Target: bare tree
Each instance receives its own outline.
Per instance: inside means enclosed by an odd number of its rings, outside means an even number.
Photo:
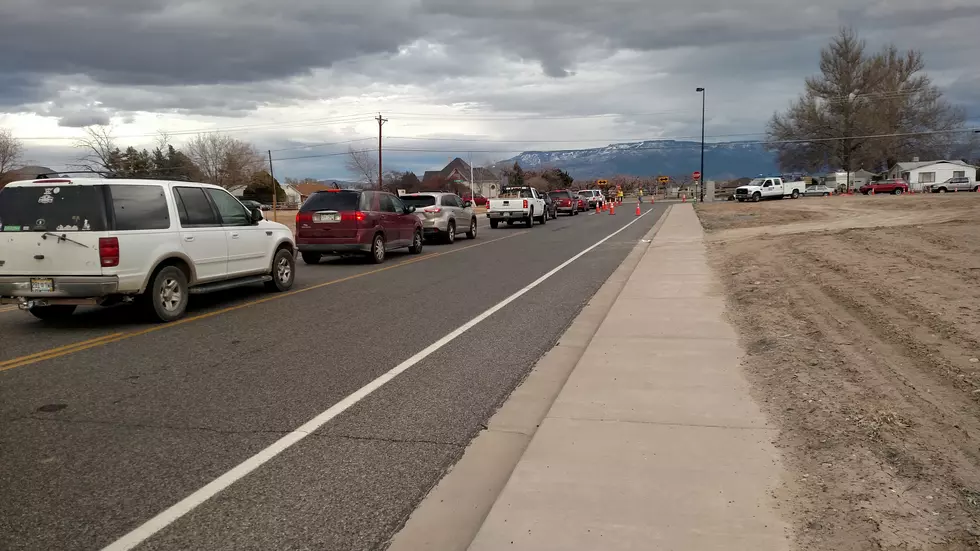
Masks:
[[[895,162],[913,156],[942,156],[943,145],[950,146],[951,131],[962,127],[965,121],[963,112],[950,106],[926,76],[920,74],[925,67],[920,53],[913,51],[901,54],[891,45],[874,55],[865,55],[866,45],[851,28],[842,28],[837,36],[820,53],[820,75],[805,79],[805,92],[786,112],[775,114],[767,127],[769,149],[777,152],[780,166],[785,170],[816,170],[826,168],[852,170],[862,167],[876,170],[886,168]]]
[[[346,164],[348,171],[355,175],[354,177],[359,181],[369,185],[375,185],[378,181],[378,166],[376,158],[372,153],[372,150],[356,150],[352,146],[348,146],[348,158]]]
[[[255,172],[262,169],[264,165],[264,160],[262,156],[251,144],[223,134],[213,132],[199,134],[190,140],[186,147],[188,155],[199,168],[207,182],[224,187],[247,183]]]
[[[114,172],[119,168],[122,154],[117,146],[113,137],[113,132],[111,126],[89,126],[84,129],[85,136],[76,142],[75,146],[82,150],[77,162],[71,167],[96,172]]]
[[[1,175],[11,170],[20,164],[24,148],[22,142],[13,136],[10,130],[0,128],[0,175]]]

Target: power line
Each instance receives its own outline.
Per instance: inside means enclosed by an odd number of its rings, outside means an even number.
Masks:
[[[700,135],[691,135],[693,136],[661,137],[597,138],[568,140],[562,139],[497,139],[493,138],[489,139],[477,138],[472,139],[464,138],[422,137],[400,136],[387,136],[386,139],[429,141],[467,142],[504,143],[589,143],[593,142],[624,143],[647,141],[661,141],[700,139]],[[766,132],[756,132],[752,133],[745,133],[723,134],[706,136],[710,138],[720,138],[764,135]]]
[[[506,116],[487,116],[469,112],[445,113],[389,112],[389,115],[396,115],[400,117],[423,117],[438,120],[485,120],[489,121],[498,120],[571,120],[617,117],[628,117],[632,118],[684,113],[690,113],[690,110],[673,110],[669,111],[638,113],[606,113],[579,115],[548,115],[518,114]]]
[[[365,138],[360,138],[348,140],[332,142],[325,142],[308,144],[271,150],[272,153],[278,152],[312,148],[354,143],[364,141],[371,140],[375,137],[363,137]]]

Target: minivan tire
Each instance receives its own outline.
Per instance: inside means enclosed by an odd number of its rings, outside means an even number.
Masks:
[[[378,233],[373,238],[369,257],[372,263],[376,264],[380,264],[384,262],[386,256],[384,234]]]
[[[320,262],[322,257],[321,253],[309,252],[300,252],[304,262],[309,265],[315,265]]]
[[[273,292],[284,292],[289,290],[293,285],[295,277],[295,257],[287,248],[281,248],[275,254],[273,260],[270,273],[272,280],[265,283],[266,289]]]
[[[175,266],[164,266],[155,273],[143,298],[147,301],[148,307],[147,312],[152,318],[161,322],[171,322],[183,317],[186,312],[189,296],[189,291],[187,278],[183,271]],[[173,304],[174,294],[177,294],[177,301]]]
[[[29,309],[29,312],[37,318],[44,321],[54,321],[63,320],[71,316],[78,306],[73,305],[51,305],[49,306],[36,306]]]
[[[423,238],[421,230],[416,229],[414,233],[412,245],[409,248],[409,252],[412,254],[421,254],[423,247]]]

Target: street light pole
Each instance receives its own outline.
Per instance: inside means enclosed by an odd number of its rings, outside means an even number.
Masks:
[[[695,90],[701,93],[702,97],[702,110],[701,133],[701,147],[700,170],[700,202],[704,203],[704,180],[706,176],[704,170],[704,156],[705,134],[705,88],[699,87]]]

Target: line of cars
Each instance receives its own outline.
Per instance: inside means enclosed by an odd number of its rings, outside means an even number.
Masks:
[[[602,206],[605,200],[600,190],[554,190],[544,193],[530,186],[517,186],[503,189],[499,196],[488,201],[486,215],[490,222],[491,228],[497,228],[501,222],[511,225],[522,223],[531,228],[536,221],[543,225],[550,219],[556,219],[559,214],[574,216],[582,212]]]

